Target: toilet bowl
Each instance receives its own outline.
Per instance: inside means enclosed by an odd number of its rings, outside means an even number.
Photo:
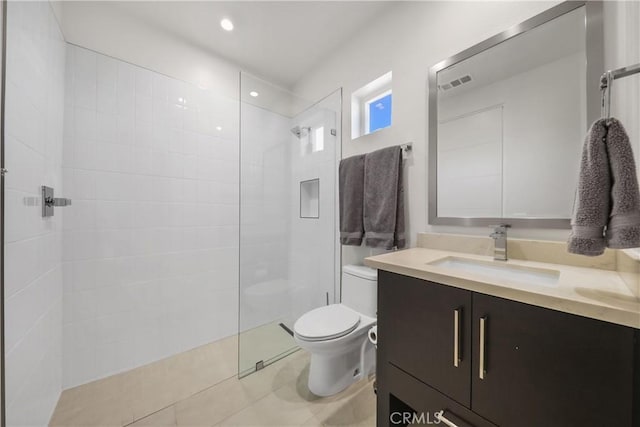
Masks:
[[[294,324],[294,337],[298,345],[311,353],[308,387],[311,392],[319,396],[328,396],[338,393],[375,370],[375,349],[368,339],[368,330],[376,324],[376,313],[377,271],[367,267],[350,265],[343,267],[342,280],[342,302],[317,308],[302,315]]]

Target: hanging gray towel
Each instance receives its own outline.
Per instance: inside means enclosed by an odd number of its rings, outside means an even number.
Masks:
[[[607,247],[614,249],[623,249],[640,247],[640,195],[633,152],[626,132],[622,124],[617,119],[608,119],[607,124],[607,136],[606,140],[612,179],[611,198],[611,210],[606,233]]]
[[[340,223],[340,242],[345,245],[361,246],[364,232],[363,223],[364,172],[365,155],[358,155],[341,160],[339,167],[339,201]]]
[[[602,254],[605,248],[604,229],[608,221],[610,209],[610,176],[605,141],[607,131],[606,126],[606,120],[602,119],[595,122],[591,127],[584,143],[572,220],[571,222],[572,228],[568,243],[568,251],[572,253],[593,256]]]
[[[400,146],[395,146],[375,151],[366,155],[365,159],[364,198],[364,215],[365,245],[369,247],[382,247],[388,249],[405,247],[404,200],[404,192],[402,174],[402,150]]]
[[[619,121],[615,119],[600,119],[593,124],[585,140],[580,167],[580,172],[572,222],[572,229],[568,243],[568,252],[592,256],[602,255],[606,246],[617,249],[627,248],[640,246],[640,197],[633,154],[628,137]]]

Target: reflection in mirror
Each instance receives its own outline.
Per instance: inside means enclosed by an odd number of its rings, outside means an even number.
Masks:
[[[501,40],[489,39],[493,44],[479,48],[472,55],[467,51],[432,68],[430,87],[431,109],[435,92],[437,119],[431,121],[430,143],[435,145],[435,155],[436,185],[431,184],[429,189],[437,195],[430,195],[431,223],[456,223],[450,219],[466,219],[465,224],[474,225],[467,219],[559,219],[562,227],[567,226],[572,210],[582,142],[588,125],[587,110],[587,85],[586,6],[556,11],[554,15],[513,37],[505,36]]]

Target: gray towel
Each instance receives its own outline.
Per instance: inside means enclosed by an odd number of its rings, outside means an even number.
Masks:
[[[568,243],[568,252],[591,256],[602,255],[606,246],[617,249],[640,246],[640,199],[633,155],[628,138],[621,124],[616,119],[600,119],[593,124],[584,143],[571,232]],[[605,241],[605,228],[607,232]]]
[[[402,150],[400,146],[395,146],[375,151],[366,155],[365,159],[364,186],[364,217],[365,245],[369,247],[382,247],[388,249],[404,247],[406,243],[404,232],[404,194],[402,174]]]
[[[605,248],[604,229],[608,221],[610,206],[610,175],[605,142],[606,132],[606,120],[598,120],[591,127],[584,143],[580,167],[580,172],[575,200],[573,217],[571,222],[572,228],[568,243],[568,252],[592,256],[603,254]]]
[[[626,132],[622,124],[617,119],[608,119],[607,124],[607,149],[612,180],[611,197],[611,211],[606,233],[607,247],[614,249],[623,249],[640,247],[640,195],[633,152]]]
[[[364,173],[365,155],[359,155],[341,160],[339,167],[339,201],[340,223],[340,242],[345,245],[351,245],[360,246],[362,242],[364,233],[363,222]]]

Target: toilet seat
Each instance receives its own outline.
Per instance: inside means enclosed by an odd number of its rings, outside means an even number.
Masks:
[[[360,316],[355,311],[351,310],[340,304],[334,304],[317,308],[301,316],[296,322],[294,326],[294,333],[301,339],[307,341],[321,341],[335,339],[346,335],[355,330],[360,323]]]

